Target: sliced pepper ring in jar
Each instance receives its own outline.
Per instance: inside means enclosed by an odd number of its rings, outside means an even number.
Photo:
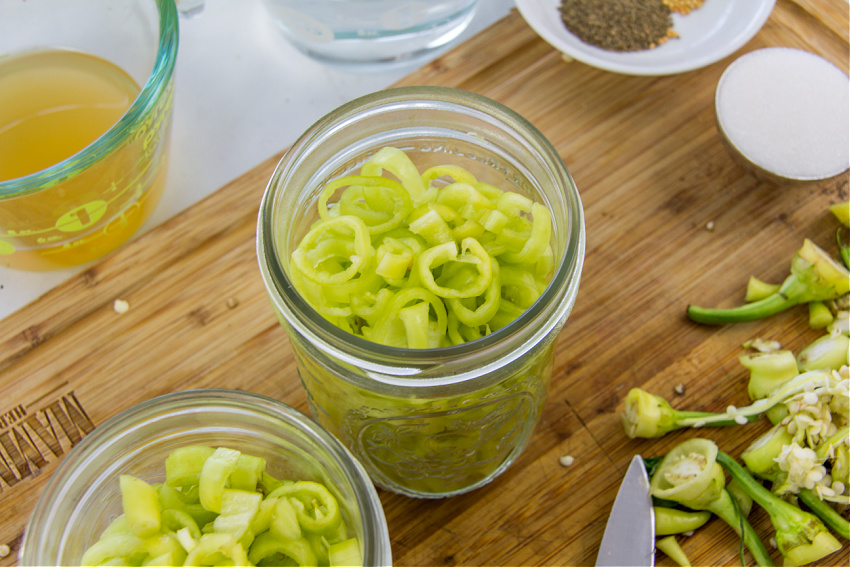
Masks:
[[[475,238],[466,238],[461,243],[461,251],[459,255],[457,244],[453,241],[438,245],[424,251],[419,258],[419,275],[425,288],[440,297],[451,299],[475,297],[485,292],[492,278],[492,265],[490,255]],[[473,265],[480,275],[461,289],[446,287],[438,284],[435,280],[433,270],[450,262],[459,262]]]
[[[317,222],[304,237],[299,246],[292,254],[292,260],[304,276],[316,283],[323,284],[340,284],[351,280],[372,259],[373,251],[368,228],[362,219],[355,216],[345,215]],[[328,262],[335,259],[341,260],[336,266]],[[320,258],[310,258],[318,253]],[[335,267],[337,271],[329,271]]]
[[[298,481],[293,483],[280,486],[266,497],[271,498],[287,498],[294,508],[301,529],[309,533],[319,534],[335,530],[342,521],[338,503],[326,487],[316,482],[308,481]]]
[[[426,186],[417,168],[406,154],[397,148],[387,146],[382,148],[362,166],[361,171],[362,175],[381,177],[384,169],[396,176],[408,193],[414,206],[433,200],[435,188]]]
[[[432,347],[440,346],[438,337],[445,335],[447,327],[447,313],[444,304],[440,298],[428,290],[422,287],[407,287],[396,293],[386,304],[378,318],[371,332],[372,339],[385,344],[405,343],[410,344],[425,344]],[[425,312],[414,310],[404,311],[417,305],[423,305],[427,307]],[[424,327],[416,330],[412,329],[413,320],[424,323]],[[430,315],[432,309],[437,320],[432,320]]]
[[[457,318],[459,322],[470,327],[476,327],[487,324],[496,314],[499,310],[501,301],[501,270],[499,264],[495,259],[491,259],[492,273],[491,282],[484,294],[483,301],[473,308],[467,307],[466,302],[471,301],[475,302],[477,298],[458,299],[454,298],[447,300],[448,305]]]
[[[443,177],[451,177],[456,182],[472,184],[477,184],[475,176],[462,167],[448,164],[431,167],[424,171],[421,176],[426,187],[429,187],[434,180]]]
[[[336,207],[339,216],[350,215],[361,218],[371,234],[378,234],[399,227],[412,208],[410,197],[407,190],[397,182],[391,179],[378,176],[347,176],[328,183],[319,196],[318,209],[320,216],[324,221],[334,217],[327,203],[340,188],[346,187]]]

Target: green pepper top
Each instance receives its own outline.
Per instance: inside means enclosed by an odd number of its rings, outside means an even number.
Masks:
[[[796,305],[813,301],[836,299],[850,291],[850,271],[831,258],[828,254],[809,239],[805,239],[803,245],[795,254],[791,262],[790,274],[776,292],[764,298],[742,306],[727,309],[704,308],[693,305],[688,306],[687,315],[693,321],[706,324],[719,324],[752,321],[778,313]]]
[[[708,510],[721,518],[739,534],[759,565],[766,566],[774,565],[769,555],[751,526],[725,487],[725,478],[723,469],[717,461],[719,451],[717,445],[708,439],[694,438],[675,446],[661,461],[650,480],[651,493],[653,497],[671,501],[694,510]]]

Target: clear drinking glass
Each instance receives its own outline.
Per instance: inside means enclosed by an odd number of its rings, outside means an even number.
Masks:
[[[25,532],[20,557],[22,565],[79,565],[84,551],[97,540],[104,528],[121,512],[119,475],[130,474],[152,483],[164,481],[164,459],[176,448],[191,445],[224,446],[267,459],[267,471],[277,478],[316,481],[325,484],[338,500],[344,521],[361,542],[364,565],[391,565],[391,551],[386,522],[380,500],[365,470],[335,438],[302,413],[277,401],[245,392],[209,389],[168,394],[142,403],[121,413],[99,426],[68,454],[49,480],[34,510]]]
[[[174,0],[31,0],[0,2],[0,266],[28,270],[60,269],[99,258],[127,240],[151,214],[162,192],[166,174],[173,92],[173,74],[178,48],[178,21]],[[102,128],[83,139],[70,139],[94,124],[94,115],[103,121]],[[75,110],[87,113],[74,115],[73,121],[45,124],[46,117],[70,117]],[[19,166],[31,160],[33,165],[25,170]],[[118,111],[106,115],[110,107]]]
[[[487,483],[513,462],[526,446],[545,402],[553,361],[553,343],[572,309],[578,290],[585,245],[584,218],[578,191],[559,155],[539,131],[512,110],[484,97],[458,89],[435,87],[408,87],[379,92],[348,103],[317,122],[291,147],[274,172],[260,206],[257,241],[260,269],[276,312],[287,331],[314,417],[348,446],[379,486],[414,497],[441,497],[466,492]],[[383,346],[345,332],[316,313],[295,291],[289,275],[289,257],[317,215],[317,200],[326,182],[358,170],[365,160],[386,145],[404,150],[421,171],[433,165],[452,164],[467,168],[478,180],[531,197],[550,208],[553,220],[554,273],[546,290],[527,311],[503,328],[483,338],[456,346],[432,349],[408,349]]]
[[[263,0],[268,12],[286,38],[302,52],[323,63],[346,68],[385,68],[388,64],[423,58],[457,38],[467,28],[475,13],[479,0]]]

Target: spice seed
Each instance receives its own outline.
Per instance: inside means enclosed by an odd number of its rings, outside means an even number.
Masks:
[[[559,8],[562,20],[566,28],[584,42],[608,50],[628,52],[650,49],[677,35],[672,30],[671,10],[660,0],[562,0]]]
[[[686,15],[692,11],[701,7],[704,1],[705,0],[662,0],[665,6],[666,6],[672,11],[682,15]]]

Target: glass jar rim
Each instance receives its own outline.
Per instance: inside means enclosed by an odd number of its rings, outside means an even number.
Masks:
[[[37,192],[78,174],[102,159],[125,142],[141,119],[146,113],[150,112],[167,88],[175,67],[179,40],[179,24],[175,0],[155,0],[159,16],[159,34],[157,51],[153,68],[134,101],[117,122],[93,142],[78,152],[42,170],[21,177],[0,181],[0,200],[22,196]]]
[[[585,246],[584,214],[576,185],[557,151],[536,127],[510,108],[484,96],[458,88],[437,86],[394,87],[363,96],[341,106],[316,122],[288,149],[278,164],[264,192],[258,215],[257,252],[263,279],[276,307],[280,309],[284,317],[312,342],[342,360],[375,372],[381,381],[393,385],[433,386],[441,382],[410,378],[419,373],[416,365],[441,366],[454,359],[486,358],[486,353],[503,348],[505,340],[521,335],[527,342],[546,334],[571,307],[577,293]],[[379,114],[389,107],[404,104],[423,107],[430,105],[485,114],[534,146],[536,153],[546,160],[547,168],[559,179],[568,207],[566,246],[551,281],[535,303],[508,325],[480,339],[454,346],[425,349],[411,349],[382,345],[351,334],[335,326],[320,315],[297,293],[280,261],[275,236],[276,215],[275,198],[290,165],[300,154],[309,152],[311,141],[323,135],[331,135],[360,114]],[[553,311],[542,326],[531,325],[542,313]],[[313,319],[303,315],[310,313],[317,314]]]
[[[76,469],[96,456],[102,443],[109,440],[115,446],[125,435],[132,435],[136,428],[153,421],[160,421],[187,409],[212,408],[249,411],[267,419],[280,421],[291,425],[310,440],[318,442],[341,468],[357,499],[358,512],[362,519],[364,543],[373,542],[375,547],[365,547],[366,555],[383,562],[389,557],[389,535],[381,501],[368,474],[362,465],[338,439],[302,412],[277,400],[255,393],[231,389],[209,388],[169,393],[143,401],[109,418],[81,440],[65,457],[51,476],[37,502],[25,531],[21,549],[22,558],[27,552],[27,546],[38,542],[29,541],[34,526],[39,528],[36,538],[42,533],[48,533],[53,504],[56,498],[63,496],[63,481],[75,478],[78,474]],[[155,416],[150,413],[155,410],[159,412]]]

